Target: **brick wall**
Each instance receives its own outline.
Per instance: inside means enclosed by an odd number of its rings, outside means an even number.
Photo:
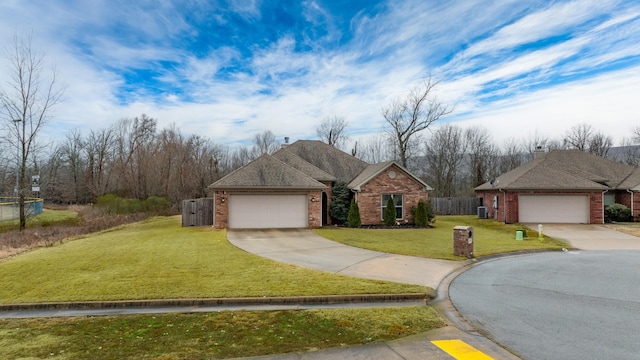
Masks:
[[[309,228],[318,228],[322,226],[322,191],[318,190],[319,191],[308,191],[308,214],[309,218],[308,223]]]
[[[376,225],[383,224],[381,205],[382,199],[382,194],[403,194],[403,222],[409,223],[413,223],[413,216],[410,209],[416,205],[420,199],[427,200],[428,196],[423,185],[416,181],[397,166],[393,165],[363,186],[357,196],[357,200],[363,225]],[[395,178],[391,178],[389,174],[392,170],[395,174]]]
[[[214,200],[214,226],[219,229],[223,229],[228,227],[228,193],[225,191],[215,191]]]
[[[602,192],[594,192],[590,194],[590,224],[604,224],[604,196]]]

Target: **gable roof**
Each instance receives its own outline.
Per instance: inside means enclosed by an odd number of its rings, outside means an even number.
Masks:
[[[347,185],[347,187],[354,190],[359,191],[361,187],[376,177],[381,173],[385,171],[394,165],[402,171],[407,175],[424,186],[427,191],[434,190],[423,181],[411,173],[406,169],[394,161],[388,161],[370,165],[366,168],[355,178]]]
[[[329,174],[333,175],[337,181],[346,183],[350,182],[370,165],[367,163],[334,147],[317,140],[299,140],[283,149],[278,150],[277,153],[284,151],[289,151],[311,164]]]
[[[246,165],[232,172],[209,186],[212,189],[241,189],[245,188],[258,189],[326,189],[325,185],[293,167],[270,155],[264,154]]]
[[[293,153],[283,148],[276,152],[272,155],[283,162],[302,172],[316,180],[321,181],[335,181],[336,177],[319,168],[303,159]]]
[[[488,182],[479,186],[474,190],[489,190],[493,189],[514,190],[596,190],[619,189],[623,185],[629,188],[639,185],[640,181],[635,183],[631,175],[636,172],[636,168],[622,164],[578,150],[554,150],[496,178],[493,185]],[[636,180],[640,180],[640,174],[637,174]]]

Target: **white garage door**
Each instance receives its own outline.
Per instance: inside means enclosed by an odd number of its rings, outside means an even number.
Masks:
[[[229,227],[238,229],[263,228],[307,228],[307,195],[247,195],[233,194],[229,196]]]
[[[524,223],[589,223],[590,216],[589,195],[519,195],[519,222]]]

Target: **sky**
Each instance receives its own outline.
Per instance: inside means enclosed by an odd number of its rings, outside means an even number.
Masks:
[[[496,143],[536,136],[560,138],[574,125],[587,124],[612,137],[616,144],[629,137],[634,126],[640,126],[640,2],[636,0],[619,1],[439,0],[321,0],[299,1],[242,0],[228,1],[202,0],[3,0],[0,5],[0,45],[5,49],[14,36],[32,38],[32,48],[45,54],[46,71],[54,70],[66,89],[63,100],[56,107],[46,132],[51,137],[62,137],[73,129],[85,132],[144,114],[156,119],[160,128],[175,126],[183,133],[202,135],[222,144],[250,144],[254,134],[270,129],[278,139],[316,139],[316,128],[324,117],[342,116],[349,124],[347,134],[354,140],[388,129],[381,110],[395,99],[400,99],[429,77],[438,82],[434,95],[454,110],[433,125],[455,124],[465,128],[476,126],[486,127]],[[0,80],[9,77],[7,64],[0,61]]]

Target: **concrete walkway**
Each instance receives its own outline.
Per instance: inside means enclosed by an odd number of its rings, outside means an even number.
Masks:
[[[274,260],[313,269],[326,271],[350,276],[426,286],[435,290],[446,276],[457,269],[466,265],[471,261],[451,261],[390,254],[347,246],[321,237],[306,229],[283,230],[228,230],[227,235],[228,240],[237,247],[254,254]]]
[[[640,250],[640,238],[610,229],[600,225],[574,224],[543,224],[543,233],[548,236],[570,243],[574,248],[582,250]],[[538,224],[525,224],[537,234]]]
[[[232,244],[248,252],[278,261],[314,269],[363,278],[400,282],[425,286],[438,290],[438,296],[431,304],[439,309],[449,320],[452,325],[429,332],[380,344],[348,347],[309,352],[262,356],[242,359],[281,360],[332,359],[387,359],[391,360],[444,359],[454,359],[434,345],[431,341],[457,339],[462,341],[494,359],[519,359],[512,354],[478,333],[457,316],[455,309],[448,299],[448,289],[450,281],[468,265],[476,261],[451,261],[390,254],[347,246],[321,237],[306,229],[293,229],[291,230],[228,230],[227,237]]]

